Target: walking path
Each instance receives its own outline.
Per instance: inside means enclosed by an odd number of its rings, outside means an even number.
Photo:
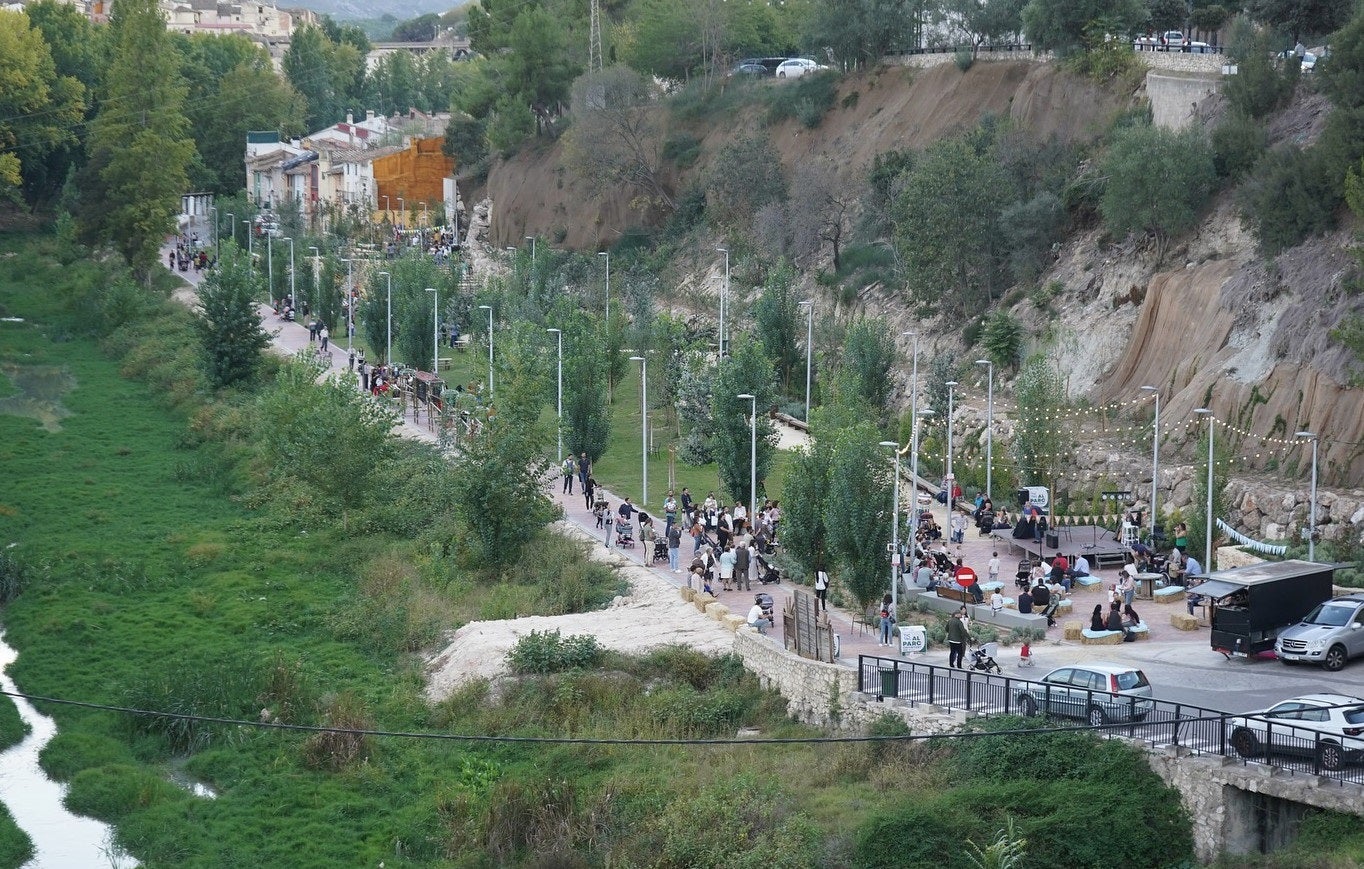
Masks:
[[[684,536],[680,559],[681,573],[669,571],[666,560],[656,565],[642,543],[627,549],[616,549],[596,527],[595,518],[575,485],[575,494],[564,494],[556,467],[547,494],[561,509],[565,521],[582,533],[652,575],[656,582],[643,587],[650,594],[669,588],[676,590],[686,582],[685,568],[692,558],[690,539]],[[1058,617],[1058,626],[1048,631],[1047,642],[1058,647],[1046,652],[1046,666],[1099,657],[1116,657],[1114,647],[1092,647],[1061,639],[1061,623],[1074,619],[1087,624],[1093,605],[1108,602],[1108,588],[1117,581],[1118,570],[1095,570],[1093,574],[1104,582],[1089,589],[1076,588],[1070,596],[1073,603],[1072,615]],[[1148,601],[1137,601],[1134,605],[1150,629],[1150,639],[1123,647],[1124,654],[1139,649],[1155,653],[1153,646],[1188,646],[1192,641],[1206,648],[1206,629],[1189,633],[1177,631],[1169,624],[1169,612],[1184,610],[1182,605],[1161,605]],[[998,551],[1001,559],[1000,580],[1005,583],[1004,595],[1014,597],[1013,580],[1018,559],[989,537],[981,537],[972,525],[962,544],[950,546],[954,559],[958,554],[985,580],[992,552]],[[889,655],[892,651],[878,644],[877,628],[855,624],[852,612],[834,606],[829,618],[841,645],[840,663],[855,667],[858,654]],[[314,347],[304,323],[283,321],[268,304],[260,304],[259,309],[264,329],[272,336],[272,348],[282,355],[291,356]],[[782,608],[793,585],[789,580],[777,585],[762,586],[755,580],[750,591],[717,591],[715,597],[735,614],[746,615],[759,591],[771,593],[776,603],[776,625],[768,632],[774,642],[782,642]],[[433,443],[438,439],[433,431],[407,417],[395,424],[395,431],[402,436]],[[346,370],[349,364],[344,334],[326,352],[330,372]],[[930,506],[942,529],[950,527],[946,507],[933,499]],[[637,505],[656,519],[655,528],[663,531],[661,497],[658,504]],[[638,493],[621,493],[601,489],[614,511],[626,494],[634,497]],[[179,274],[196,288],[204,274],[192,271]],[[905,485],[902,509],[912,509],[914,493]],[[808,439],[803,433],[791,431],[797,436],[785,440],[791,446]],[[1000,664],[1016,663],[1006,650]],[[917,618],[907,613],[899,622],[907,625]],[[640,631],[656,630],[641,619]],[[931,649],[930,656],[945,655],[945,650]],[[997,503],[1006,503],[1002,493]]]

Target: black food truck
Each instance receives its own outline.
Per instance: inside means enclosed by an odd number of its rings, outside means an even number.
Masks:
[[[1295,560],[1289,560],[1213,572],[1201,583],[1190,588],[1190,596],[1199,595],[1207,605],[1211,627],[1211,648],[1227,656],[1249,657],[1272,649],[1280,631],[1298,622],[1318,604],[1332,597],[1334,565]]]

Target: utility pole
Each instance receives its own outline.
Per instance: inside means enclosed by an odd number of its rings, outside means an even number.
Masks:
[[[587,71],[590,73],[603,71],[603,60],[599,0],[590,0],[589,21],[589,59]]]

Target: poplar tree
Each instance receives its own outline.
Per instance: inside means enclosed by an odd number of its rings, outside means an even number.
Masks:
[[[82,229],[90,241],[111,243],[140,276],[145,276],[158,258],[163,238],[175,231],[181,196],[188,190],[187,168],[196,154],[184,108],[186,89],[177,57],[156,0],[119,0],[110,16],[111,59],[100,109],[91,124],[87,145],[89,161],[83,185]]]

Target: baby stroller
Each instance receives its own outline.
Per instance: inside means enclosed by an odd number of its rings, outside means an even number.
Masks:
[[[769,593],[755,593],[755,601],[762,609],[763,618],[767,619],[775,625],[774,612],[774,599]]]
[[[616,526],[616,546],[623,548],[633,548],[635,545],[633,534],[633,524],[625,521],[619,521]]]
[[[779,583],[781,579],[780,573],[773,565],[759,554],[756,558],[758,570],[758,576],[761,584],[770,584]]]
[[[1032,562],[1026,559],[1019,561],[1016,571],[1015,583],[1018,588],[1024,591],[1029,590],[1031,583],[1030,579],[1032,568]]]
[[[667,561],[668,557],[668,549],[666,540],[655,538],[652,556],[652,562]]]
[[[994,657],[998,649],[997,643],[991,642],[971,651],[972,663],[970,669],[972,670],[998,674],[1002,672]]]

